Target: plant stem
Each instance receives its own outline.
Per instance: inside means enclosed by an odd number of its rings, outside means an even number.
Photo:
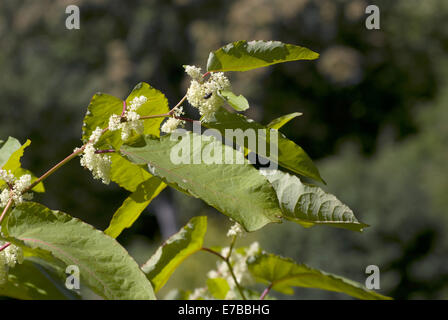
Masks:
[[[230,259],[231,254],[235,244],[237,238],[236,234],[235,236],[233,236],[229,251],[229,252],[226,258],[227,260]]]
[[[188,118],[177,116],[172,116],[173,118],[186,121],[190,122],[194,122],[199,120],[196,120]]]
[[[169,113],[164,113],[166,114],[151,115],[145,116],[141,116],[140,118],[141,120],[150,119],[164,117],[169,117],[172,115]]]
[[[227,259],[219,253],[214,250],[209,248],[204,247],[200,249],[203,251],[205,251],[213,254],[219,257],[220,259],[225,260]]]
[[[0,217],[0,226],[2,222],[4,217],[11,206],[12,206],[13,200],[14,199],[10,198],[2,213]]]
[[[0,253],[2,251],[11,245],[11,243],[9,242],[0,247]]]
[[[61,167],[81,153],[82,153],[86,145],[81,146],[83,147],[77,149],[71,154],[54,166],[45,173],[22,192],[24,193],[30,190],[36,186],[38,184],[44,180],[56,171]]]
[[[187,98],[187,94],[185,94],[183,98],[171,109],[169,113],[172,114],[173,114],[175,109],[179,107],[186,99]]]
[[[273,285],[273,283],[271,283],[263,292],[260,297],[260,300],[264,300],[264,299],[271,289]]]
[[[232,277],[238,290],[240,294],[243,299],[243,300],[247,300],[241,288],[233,271],[233,269],[231,265],[229,260],[226,259],[225,261],[228,267]]]
[[[201,250],[212,253],[213,254],[217,256],[224,261],[227,265],[229,269],[230,273],[237,288],[243,300],[247,300],[244,294],[242,289],[239,284],[233,270],[233,267],[231,266],[230,259],[230,255],[226,258],[219,253],[209,248],[202,247]]]
[[[114,149],[107,149],[103,150],[96,150],[95,153],[96,154],[113,153],[117,151]]]
[[[126,107],[126,102],[124,99],[123,103],[123,107],[122,112],[120,117],[123,118],[125,114],[127,106]]]

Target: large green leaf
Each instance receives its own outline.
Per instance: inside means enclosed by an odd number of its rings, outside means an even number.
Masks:
[[[301,60],[311,60],[319,58],[319,54],[306,48],[277,41],[252,41],[248,42],[243,40],[231,43],[215,51],[210,53],[207,64],[207,71],[245,71],[274,64],[290,61]]]
[[[263,253],[249,258],[247,262],[250,272],[254,275],[255,279],[265,284],[272,285],[272,289],[287,294],[293,294],[293,287],[298,287],[313,288],[344,293],[353,297],[361,299],[376,300],[390,299],[390,298],[367,289],[359,283],[349,280],[345,278],[315,269],[303,264],[298,264],[291,259],[282,257],[272,254]]]
[[[280,132],[275,130],[278,137],[277,144],[271,137],[272,134],[270,129],[240,114],[229,112],[222,107],[215,115],[215,120],[203,123],[205,127],[216,129],[225,137],[225,133],[226,129],[231,129],[236,134],[239,128],[241,131],[238,136],[245,142],[235,142],[264,157],[294,172],[318,181],[324,182],[320,175],[318,170],[310,158],[303,149],[292,141],[288,139]],[[243,136],[253,132],[256,137],[255,146],[248,145]],[[277,149],[279,154],[271,153],[268,155],[269,145]],[[265,148],[260,148],[260,143],[264,144]],[[260,129],[265,135],[258,134]]]
[[[325,225],[359,231],[361,231],[369,225],[359,222],[356,218],[352,210],[337,199],[334,195],[326,193],[318,187],[302,183],[298,177],[277,170],[275,171],[261,170],[260,172],[266,175],[266,177],[271,183],[277,193],[277,196],[285,218],[298,223],[306,227],[310,227],[314,225]]]
[[[84,119],[82,141],[87,142],[93,131],[98,127],[103,129],[108,127],[109,119],[112,114],[121,115],[123,108],[123,100],[110,95],[101,93],[96,93],[89,104],[87,113]],[[154,115],[167,113],[169,111],[167,98],[162,93],[148,84],[142,82],[135,87],[126,100],[127,104],[135,97],[143,95],[147,98],[147,102],[142,105],[138,110],[139,115]],[[122,143],[120,131],[107,131],[96,145],[99,148],[113,148],[118,149]],[[144,120],[144,134],[160,135],[160,125],[164,118],[156,118]]]
[[[24,260],[22,264],[18,264],[8,272],[8,280],[4,283],[0,285],[0,296],[10,297],[11,298],[25,300],[54,300],[79,299],[79,295],[75,292],[70,291],[64,287],[64,283],[51,272],[43,267],[30,260]]]
[[[148,278],[151,282],[156,292],[162,288],[179,265],[187,258],[201,249],[203,245],[204,238],[207,228],[207,217],[203,216],[199,216],[191,219],[180,231],[169,238],[142,267]]]
[[[48,251],[55,257],[68,265],[76,265],[80,268],[81,285],[85,284],[98,294],[107,299],[156,299],[151,285],[137,264],[122,246],[116,240],[87,224],[62,212],[51,210],[42,205],[28,201],[14,208],[2,224],[2,230],[9,241],[22,243],[30,248]]]
[[[244,154],[224,145],[217,139],[184,131],[184,133],[178,136],[181,140],[171,135],[165,135],[159,139],[148,136],[133,145],[124,145],[121,149],[121,153],[127,156],[129,160],[137,164],[148,164],[152,174],[161,178],[169,185],[182,190],[193,196],[200,198],[221,212],[238,222],[248,231],[254,231],[271,222],[280,222],[282,215],[275,192],[268,180],[264,177],[244,158]],[[223,157],[232,160],[231,164],[224,163]],[[210,154],[217,156],[213,164]],[[176,159],[180,151],[182,155],[182,159]],[[241,159],[241,164],[236,162]]]
[[[103,129],[108,127],[109,119],[112,114],[121,115],[123,108],[123,102],[122,100],[108,94],[98,93],[92,99],[88,107],[83,126],[83,141],[87,142],[93,131],[98,127]],[[112,154],[111,176],[111,180],[129,191],[134,192],[141,183],[151,178],[151,175],[146,171],[128,161],[117,154]],[[146,83],[139,83],[133,90],[125,101],[129,104],[132,99],[139,96],[145,96],[148,100],[138,110],[139,115],[150,115],[163,114],[169,112],[168,102],[163,94]],[[122,145],[121,134],[119,131],[107,131],[96,145],[97,149],[108,149],[113,148],[117,150]],[[144,120],[144,133],[159,136],[160,134],[160,125],[164,118],[156,118]]]
[[[115,212],[108,228],[104,232],[108,235],[114,238],[118,237],[125,228],[130,228],[144,210],[150,203],[166,186],[166,184],[156,177],[152,177],[141,183],[135,192],[134,192],[127,198],[125,200],[119,209]]]

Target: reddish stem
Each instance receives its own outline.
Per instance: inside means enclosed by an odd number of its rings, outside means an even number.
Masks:
[[[4,245],[0,247],[0,253],[2,251],[11,245],[11,243],[7,242],[9,243],[7,243]]]
[[[121,118],[123,118],[125,114],[127,106],[126,105],[126,101],[123,101],[123,108],[121,116]]]
[[[273,285],[272,282],[263,292],[261,296],[260,295],[260,300],[264,300],[264,299],[271,289]]]
[[[117,151],[113,149],[112,149],[108,149],[104,150],[96,150],[95,153],[96,154],[113,153]]]
[[[190,122],[194,122],[199,120],[195,120],[188,118],[177,116],[172,115],[173,118],[186,121]]]
[[[2,214],[0,216],[0,227],[2,222],[2,221],[10,207],[12,206],[13,200],[14,199],[10,198],[5,207],[3,210]]]

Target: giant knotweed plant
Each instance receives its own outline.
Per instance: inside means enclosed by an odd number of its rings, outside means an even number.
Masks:
[[[250,107],[243,95],[235,95],[224,72],[245,71],[288,61],[317,59],[318,54],[306,48],[272,41],[237,41],[211,53],[204,73],[196,66],[183,66],[192,81],[184,97],[171,109],[163,93],[145,83],[139,83],[125,100],[103,93],[95,94],[89,104],[83,125],[82,144],[64,159],[39,177],[22,167],[20,160],[30,141],[22,145],[13,137],[0,142],[0,225],[0,295],[22,299],[54,299],[81,298],[79,291],[66,289],[67,268],[78,267],[81,286],[86,286],[105,299],[154,299],[181,262],[198,251],[208,252],[217,258],[216,269],[207,273],[203,288],[179,290],[177,299],[266,299],[272,289],[290,295],[297,286],[341,292],[360,299],[387,299],[357,283],[262,250],[257,243],[244,247],[237,247],[237,240],[243,233],[256,231],[268,224],[289,220],[305,227],[323,225],[361,231],[366,225],[358,221],[351,210],[336,198],[315,185],[302,183],[303,177],[324,183],[315,165],[303,149],[277,130],[301,113],[294,113],[283,116],[264,126],[238,113]],[[167,186],[201,199],[231,219],[233,226],[228,231],[229,243],[219,248],[210,248],[203,243],[208,221],[205,216],[194,217],[177,233],[165,241],[141,268],[124,248],[115,240],[125,228],[130,228],[146,207]],[[131,194],[113,215],[108,228],[103,232],[65,213],[52,210],[39,203],[31,202],[34,192],[45,192],[43,181],[75,158],[98,179],[107,184],[114,182]],[[185,117],[182,105],[188,103],[199,110],[200,119],[195,120]],[[186,122],[192,122],[193,132],[182,129]],[[260,290],[256,283],[265,284],[265,290]]]

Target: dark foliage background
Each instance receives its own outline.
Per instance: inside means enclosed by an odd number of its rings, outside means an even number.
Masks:
[[[276,40],[306,46],[322,54],[318,61],[285,64],[250,72],[230,75],[235,91],[244,94],[252,104],[246,115],[264,124],[285,113],[299,111],[305,114],[281,130],[304,148],[317,163],[331,191],[353,208],[359,218],[372,226],[361,235],[325,227],[306,230],[294,224],[273,225],[242,240],[242,244],[258,239],[270,251],[290,256],[297,260],[363,282],[366,265],[377,264],[382,272],[382,292],[397,298],[448,298],[447,229],[448,92],[447,75],[448,28],[444,27],[448,18],[448,2],[443,0],[350,1],[334,0],[228,0],[208,1],[202,0],[104,1],[2,0],[0,4],[0,138],[15,136],[23,142],[28,138],[33,141],[25,156],[25,165],[39,175],[51,165],[71,152],[80,142],[82,120],[91,97],[99,90],[124,98],[138,82],[145,81],[165,93],[171,105],[182,97],[188,84],[183,72],[182,64],[195,64],[205,67],[208,53],[229,42],[242,39]],[[227,220],[199,201],[170,190],[164,192],[147,210],[132,228],[124,232],[119,239],[141,263],[151,255],[158,244],[194,215],[207,214],[211,220],[208,238],[213,245],[225,240]],[[107,187],[91,179],[90,175],[74,161],[46,181],[47,193],[39,199],[49,207],[65,211],[103,229],[127,194],[114,185]],[[214,260],[200,254],[181,267],[167,285],[166,292],[171,288],[191,289],[205,284],[200,271],[214,266]],[[381,9],[381,30],[366,30],[364,8],[373,3]],[[69,31],[65,27],[65,6],[77,4],[81,11],[81,29]],[[346,298],[342,295],[310,290],[297,290],[295,296],[282,298]]]

